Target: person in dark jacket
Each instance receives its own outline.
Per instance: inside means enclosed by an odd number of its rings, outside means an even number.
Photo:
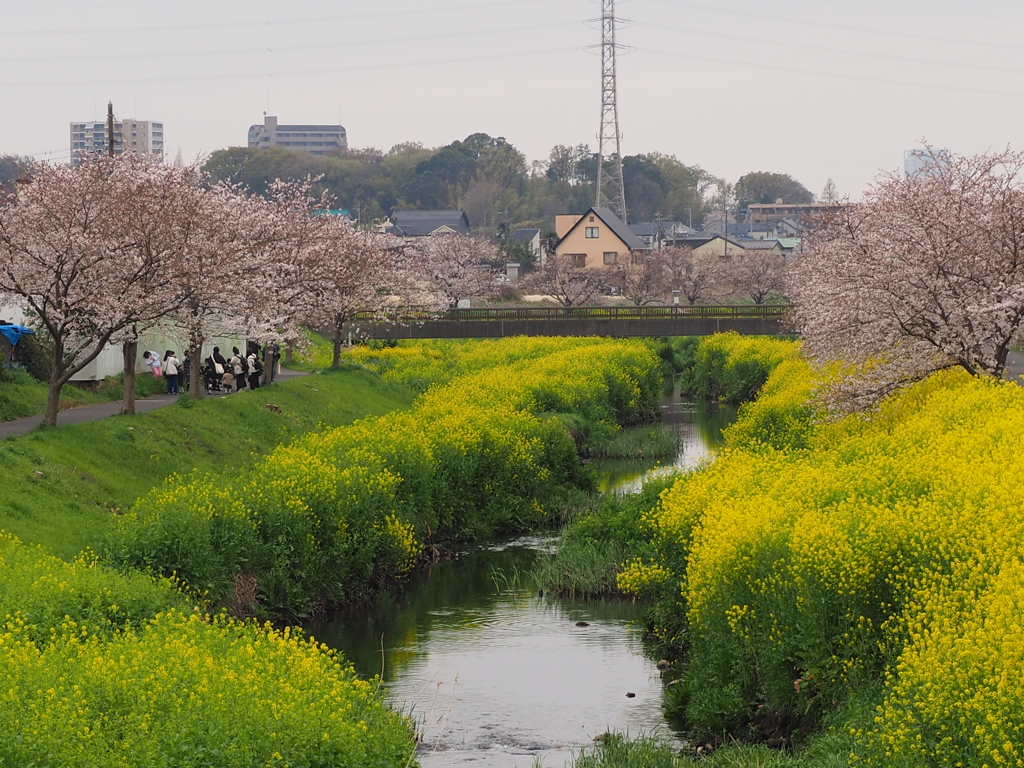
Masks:
[[[250,389],[255,389],[260,387],[260,379],[263,369],[258,346],[253,345],[249,347],[249,353],[247,357],[247,361],[249,384]]]

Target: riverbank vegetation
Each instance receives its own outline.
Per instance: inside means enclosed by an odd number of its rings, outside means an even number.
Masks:
[[[5,495],[3,528],[18,528],[69,558],[65,561],[4,534],[0,547],[0,698],[0,765],[100,766],[145,762],[180,765],[409,765],[414,744],[409,722],[385,708],[373,682],[361,681],[331,650],[291,633],[229,618],[226,613],[306,615],[331,602],[353,599],[412,567],[422,552],[446,541],[538,526],[555,513],[562,492],[593,487],[565,423],[583,424],[589,434],[613,434],[618,423],[653,417],[662,385],[656,357],[643,343],[592,340],[567,344],[517,341],[490,345],[489,357],[467,345],[457,378],[450,375],[458,354],[439,366],[410,411],[410,391],[396,383],[420,364],[393,361],[391,383],[362,368],[321,375],[217,401],[193,402],[141,416],[35,432],[0,444],[12,480],[10,500]],[[202,470],[159,482],[166,473],[192,465]],[[100,541],[104,559],[75,551]],[[383,413],[349,424],[355,414]]]
[[[211,473],[245,471],[261,456],[317,426],[336,427],[368,415],[378,415],[408,406],[413,398],[405,389],[386,383],[370,372],[354,368],[281,382],[272,387],[238,393],[222,399],[197,401],[184,400],[179,405],[132,417],[113,417],[94,422],[36,430],[22,437],[0,441],[0,462],[5,468],[0,516],[0,529],[15,534],[24,541],[46,546],[68,560],[87,547],[97,547],[117,518],[150,489],[160,486],[168,476],[196,471]],[[266,408],[267,402],[280,408],[280,412]]]
[[[275,449],[241,477],[194,474],[174,480],[141,498],[121,520],[107,550],[121,564],[180,578],[242,614],[309,616],[323,607],[356,601],[413,567],[422,551],[434,552],[448,543],[536,528],[553,518],[566,491],[591,488],[593,480],[579,462],[576,442],[590,434],[612,433],[618,424],[650,419],[656,414],[662,383],[656,357],[645,343],[589,339],[514,339],[477,344],[419,345],[367,351],[362,359],[386,380],[425,390],[411,409],[312,434]]]
[[[727,449],[700,471],[682,475],[645,510],[622,509],[628,535],[610,528],[608,512],[577,522],[565,538],[617,539],[622,551],[650,549],[620,563],[617,588],[653,601],[649,630],[670,662],[665,705],[689,725],[695,743],[722,749],[711,765],[845,765],[925,766],[1013,764],[1024,757],[1020,612],[1024,599],[1020,563],[1024,558],[1018,434],[1024,425],[1024,393],[1014,384],[953,370],[940,372],[891,396],[877,411],[829,420],[811,395],[828,383],[792,347],[789,354],[762,348],[755,356],[774,356],[775,365],[757,399],[741,408],[738,421],[726,431]],[[750,354],[758,342],[728,337],[707,341],[735,364]],[[736,740],[794,749],[767,758],[752,747],[722,746]],[[579,765],[623,765],[606,748]],[[687,765],[675,758],[650,765]]]
[[[385,706],[373,683],[357,679],[352,669],[326,648],[291,632],[204,614],[199,603],[181,593],[175,584],[136,573],[117,573],[86,554],[68,563],[2,533],[0,540],[0,653],[0,766],[59,766],[63,768],[168,765],[184,768],[249,768],[254,765],[408,766],[415,746],[408,721]]]

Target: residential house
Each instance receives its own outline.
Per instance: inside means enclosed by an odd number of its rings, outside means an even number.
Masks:
[[[524,228],[513,231],[511,235],[511,242],[515,244],[524,244],[530,251],[533,255],[535,263],[542,266],[544,262],[544,255],[540,229]]]
[[[744,247],[739,240],[731,238],[725,238],[718,234],[706,235],[688,235],[666,239],[665,244],[669,246],[689,247],[696,254],[710,253],[726,258],[731,258],[744,252]]]
[[[592,207],[582,215],[556,215],[556,233],[559,238],[554,250],[558,256],[572,255],[579,266],[590,268],[612,267],[630,263],[633,253],[648,250],[647,246],[607,207]]]
[[[416,237],[445,234],[457,234],[469,236],[470,232],[470,224],[464,210],[433,210],[419,211],[411,210],[409,211],[394,211],[390,218],[390,226],[386,227],[385,232],[401,237]]]
[[[747,211],[746,221],[755,223],[781,221],[785,219],[801,223],[804,218],[812,217],[827,213],[833,213],[843,209],[843,203],[821,203],[793,204],[775,203],[773,204],[749,204]]]
[[[679,236],[696,234],[696,230],[679,222],[664,221],[660,222],[645,222],[629,225],[629,229],[642,240],[649,249],[658,249],[662,247],[665,239]]]
[[[703,230],[703,234],[708,235],[714,234],[723,235],[739,239],[776,239],[787,237],[799,236],[802,229],[799,223],[790,219],[766,222],[757,222],[750,220],[740,223],[728,223],[727,231],[720,216],[708,222]]]
[[[785,256],[785,250],[778,239],[760,239],[738,238],[733,241],[736,242],[747,252],[754,252],[769,253],[781,256]]]

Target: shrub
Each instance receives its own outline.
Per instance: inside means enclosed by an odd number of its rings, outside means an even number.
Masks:
[[[730,448],[705,470],[679,479],[645,520],[655,554],[630,562],[617,579],[622,589],[640,594],[652,588],[663,597],[655,614],[658,634],[678,644],[688,660],[680,684],[688,718],[708,730],[744,734],[766,716],[800,729],[843,703],[851,691],[874,689],[879,678],[887,683],[875,723],[857,728],[857,758],[876,765],[991,765],[1024,760],[1024,678],[1020,620],[1024,527],[1019,436],[1024,429],[1024,392],[1012,383],[978,379],[953,371],[937,374],[888,400],[877,413],[817,424],[805,403],[814,386],[812,371],[798,360],[787,360],[777,365],[757,402],[745,406],[728,436]]]
[[[35,643],[21,621],[11,619],[0,633],[0,766],[38,765],[65,768],[100,768],[128,765],[172,765],[181,768],[273,766],[408,766],[414,747],[407,721],[386,707],[371,682],[361,681],[331,650],[290,633],[216,617],[212,619],[170,611],[106,639],[74,621],[64,621],[47,644]]]
[[[231,603],[233,586],[239,574],[256,580],[263,609],[277,614],[307,615],[315,599],[337,604],[352,601],[411,567],[422,546],[533,528],[547,521],[547,505],[568,486],[589,487],[592,478],[579,464],[575,443],[559,420],[538,414],[575,413],[588,424],[612,426],[656,412],[661,381],[656,358],[642,343],[587,340],[512,339],[506,342],[452,345],[453,363],[431,367],[438,379],[408,412],[397,413],[306,436],[269,454],[246,479],[198,477],[174,480],[139,500],[122,520],[108,550],[115,561],[165,574],[175,573],[194,588],[208,590],[215,599]],[[373,351],[376,367],[400,381],[420,365],[415,346]],[[446,371],[459,366],[473,370],[451,381]]]

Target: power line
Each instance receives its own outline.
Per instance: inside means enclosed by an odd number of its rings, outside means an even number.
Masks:
[[[504,54],[491,54],[472,57],[452,58],[372,65],[365,65],[271,72],[189,76],[174,76],[158,78],[144,78],[113,80],[108,79],[73,81],[64,80],[56,81],[40,81],[0,82],[0,90],[4,87],[37,87],[141,84],[183,82],[276,78],[393,69],[449,64],[455,64],[556,54],[586,50],[586,45],[554,49],[531,51],[520,51]]]
[[[814,21],[807,19],[747,11],[733,10],[678,0],[646,0],[657,4],[701,10],[719,14],[740,16],[788,23],[804,26],[854,31],[893,37],[989,48],[1002,48],[1012,50],[1024,50],[1024,45],[994,42],[989,40],[981,41],[915,33],[901,32],[869,27],[831,22]]]
[[[80,27],[60,29],[22,30],[0,30],[0,36],[46,36],[64,34],[96,34],[141,32],[193,31],[197,30],[298,25],[312,23],[320,24],[331,21],[343,21],[380,18],[394,18],[396,14],[393,10],[384,12],[296,18],[275,20],[219,22],[200,24],[123,27],[94,28],[84,29]],[[514,2],[501,2],[479,3],[456,6],[447,6],[401,11],[401,17],[492,8],[544,3],[549,0],[518,0]]]
[[[734,59],[718,58],[695,54],[687,54],[642,47],[636,47],[637,51],[689,60],[734,66],[745,69],[766,70],[808,76],[892,85],[907,88],[917,88],[935,90],[942,90],[980,94],[1016,97],[1024,98],[1024,92],[1018,92],[979,88],[911,82],[892,79],[822,71],[803,68],[787,67],[759,62],[755,63],[738,61]]]
[[[25,63],[151,59],[172,58],[191,58],[210,55],[234,55],[258,53],[270,53],[299,50],[303,51],[345,48],[357,46],[386,45],[390,44],[482,36],[493,34],[514,33],[572,26],[581,26],[586,22],[580,21],[571,21],[548,24],[514,27],[506,27],[467,32],[455,32],[370,40],[359,40],[311,45],[263,46],[253,48],[231,49],[223,49],[210,51],[178,51],[167,53],[118,54],[114,55],[97,54],[80,56],[0,57],[0,63]]]
[[[785,45],[787,50],[802,50],[852,56],[878,60],[885,60],[916,64],[935,65],[983,71],[1017,74],[1024,74],[1024,69],[977,64],[876,53],[824,46],[796,43],[787,40]],[[748,36],[689,28],[682,28],[644,22],[634,21],[635,25],[688,35],[717,38],[778,48],[778,41]]]

